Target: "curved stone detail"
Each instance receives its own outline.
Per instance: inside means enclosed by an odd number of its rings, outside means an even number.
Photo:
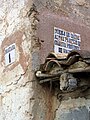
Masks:
[[[90,52],[82,50],[77,51],[76,49],[76,51],[74,50],[67,54],[67,55],[62,53],[62,54],[49,53],[49,54],[46,58],[44,64],[42,64],[42,70],[40,66],[39,72],[38,70],[36,73],[36,76],[39,80],[40,83],[51,82],[55,81],[57,82],[59,81],[60,86],[60,90],[64,92],[65,91],[70,92],[75,90],[81,87],[89,88],[87,87],[89,87],[88,78],[90,77],[88,73],[90,72]],[[85,75],[86,73],[87,75],[87,76]],[[85,76],[85,77],[83,76],[84,74]]]

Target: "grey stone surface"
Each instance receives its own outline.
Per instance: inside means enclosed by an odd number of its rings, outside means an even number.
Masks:
[[[68,113],[64,113],[61,115],[60,116],[58,119],[59,120],[90,120],[90,113],[86,107],[84,106],[77,109],[73,110],[72,110]]]

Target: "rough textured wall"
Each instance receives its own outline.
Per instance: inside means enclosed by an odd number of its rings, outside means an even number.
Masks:
[[[33,116],[32,116],[32,106],[33,106],[33,100],[32,101],[30,101],[33,95],[33,88],[32,88],[32,83],[34,82],[32,81],[33,74],[31,69],[32,67],[31,66],[33,65],[31,64],[31,54],[30,51],[31,51],[31,34],[32,28],[31,28],[31,21],[30,18],[28,17],[28,13],[31,7],[32,1],[29,0],[5,0],[4,1],[2,0],[0,1],[0,120],[29,120],[32,119]],[[15,44],[15,53],[13,55],[10,53],[10,55],[7,55],[7,57],[5,58],[6,55],[5,50],[7,47],[10,46],[10,45]],[[8,60],[8,58],[11,59],[9,62],[12,61],[12,58],[10,58],[10,55],[14,57],[13,59],[15,59],[13,63],[10,64],[6,64],[6,61]],[[15,54],[15,56],[13,56]]]
[[[36,4],[39,11],[40,11],[39,16],[40,21],[38,27],[38,33],[37,33],[39,38],[41,42],[41,52],[40,50],[41,59],[42,63],[44,59],[47,55],[47,51],[48,49],[48,52],[53,51],[53,47],[54,41],[53,42],[54,36],[54,27],[57,27],[65,30],[68,31],[80,34],[81,36],[81,49],[88,50],[90,49],[89,46],[90,42],[89,44],[90,35],[89,37],[90,25],[89,12],[90,8],[89,5],[89,1],[82,1],[82,2],[78,0],[79,1],[65,1],[59,0],[61,1],[56,0],[58,1],[46,1],[40,2],[39,0],[39,4],[37,1]],[[47,47],[47,49],[45,48]]]
[[[35,55],[38,56],[42,64],[45,59],[45,58],[50,51],[53,51],[53,42],[54,38],[53,33],[54,35],[53,28],[56,27],[80,34],[82,42],[81,43],[81,49],[84,50],[90,50],[89,44],[90,42],[90,34],[89,36],[90,30],[90,1],[88,0],[43,0],[33,0],[38,12],[38,17],[39,21],[37,25],[36,36],[38,37],[38,41],[40,45],[39,49],[37,49],[34,51],[33,58]],[[90,118],[90,95],[89,97],[90,90],[85,97],[81,97],[75,98],[76,97],[71,98],[70,95],[65,100],[61,101],[61,100],[57,98],[57,89],[53,91],[52,89],[50,92],[49,86],[46,84],[42,86],[39,86],[39,84],[35,84],[36,91],[35,94],[36,97],[35,98],[36,101],[35,106],[33,109],[34,113],[35,113],[34,120],[79,120],[89,120]],[[36,64],[36,60],[38,59],[33,59],[33,63]],[[66,93],[65,96],[67,96]],[[34,109],[38,108],[37,109],[37,110]]]

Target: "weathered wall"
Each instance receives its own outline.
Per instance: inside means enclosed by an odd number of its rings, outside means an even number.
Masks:
[[[38,53],[38,50],[34,51],[35,52],[33,56],[35,55],[39,56],[40,63],[43,63],[46,57],[50,51],[53,51],[54,29],[54,27],[56,27],[70,31],[75,33],[79,33],[81,36],[81,49],[84,50],[90,50],[89,44],[90,42],[90,37],[89,33],[90,29],[90,1],[88,0],[43,0],[34,0],[34,3],[36,7],[39,14],[38,15],[39,22],[38,22],[37,26],[36,35],[38,38],[40,44],[39,51]],[[47,85],[40,86],[36,84],[36,93],[35,91],[36,101],[38,101],[35,105],[37,109],[38,110],[33,109],[35,113],[34,120],[74,120],[89,120],[90,118],[90,98],[89,100],[90,96],[89,95],[90,91],[86,93],[88,94],[87,95],[83,97],[73,98],[69,97],[65,99],[62,101],[59,99],[57,99],[57,89],[53,91],[54,90],[50,91],[49,86]],[[34,64],[36,64],[36,62],[37,61],[33,60]]]
[[[30,101],[33,95],[33,90],[32,85],[33,81],[32,80],[31,63],[31,52],[30,54],[31,48],[31,25],[31,21],[29,17],[28,16],[28,11],[29,11],[31,7],[32,1],[24,0],[4,0],[6,1],[1,0],[0,3],[0,49],[1,47],[0,52],[0,120],[28,120],[32,119],[32,111],[33,101]],[[6,65],[5,62],[5,48],[14,43],[15,43],[15,60],[12,64]]]
[[[40,63],[43,63],[43,61],[49,52],[53,50],[53,27],[59,27],[67,30],[73,32],[80,33],[82,38],[81,48],[89,50],[89,42],[90,34],[89,36],[90,22],[90,1],[88,0],[50,0],[14,0],[5,1],[1,0],[0,3],[0,47],[1,45],[0,54],[0,120],[57,120],[68,120],[72,119],[79,120],[89,120],[89,109],[90,105],[89,94],[88,99],[82,98],[73,99],[69,98],[61,102],[57,98],[57,91],[50,91],[49,86],[47,85],[42,86],[38,84],[38,82],[34,75],[35,71],[39,68]],[[5,48],[14,43],[16,44],[15,51],[15,60],[12,64],[6,65],[5,62]],[[80,116],[83,114],[85,116]]]

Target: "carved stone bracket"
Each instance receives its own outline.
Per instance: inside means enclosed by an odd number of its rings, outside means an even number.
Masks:
[[[89,51],[77,50],[79,51],[75,50],[67,54],[62,54],[64,53],[60,54],[50,53],[46,58],[44,64],[41,65],[39,70],[37,71],[36,72],[36,76],[39,81],[40,84],[44,84],[46,81],[46,83],[51,82],[58,82],[60,87],[59,86],[60,90],[60,91],[65,92],[69,92],[74,91],[78,89],[83,88],[82,90],[85,90],[90,87],[90,53]]]

